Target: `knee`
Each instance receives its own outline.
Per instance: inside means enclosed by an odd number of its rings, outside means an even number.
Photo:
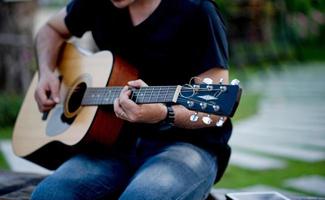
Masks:
[[[119,200],[135,200],[139,199],[144,200],[168,199],[174,199],[176,198],[172,198],[174,192],[171,190],[175,190],[175,188],[173,188],[169,185],[163,184],[161,184],[159,180],[156,180],[156,182],[149,182],[137,184],[135,183],[131,183],[125,190],[120,197]],[[162,195],[162,194],[164,194],[164,199]]]

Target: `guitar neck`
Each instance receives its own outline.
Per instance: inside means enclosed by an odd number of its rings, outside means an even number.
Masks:
[[[158,103],[167,103],[176,102],[176,100],[180,91],[181,86],[152,86],[148,87],[142,87],[138,89],[134,88],[131,89],[132,93],[130,98],[137,104]],[[89,87],[91,88],[87,88],[83,97],[81,104],[85,106],[104,105],[113,105],[116,98],[118,98],[123,87],[115,87],[95,88]]]

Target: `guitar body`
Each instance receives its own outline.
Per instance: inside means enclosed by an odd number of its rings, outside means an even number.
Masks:
[[[97,106],[80,106],[80,96],[78,91],[90,87],[96,87],[117,86],[126,85],[127,81],[137,79],[138,75],[136,69],[132,67],[117,57],[113,59],[112,53],[104,51],[91,55],[84,55],[72,45],[67,43],[62,49],[58,62],[57,74],[61,81],[60,88],[60,103],[55,106],[48,114],[46,118],[42,118],[43,114],[39,112],[34,96],[34,92],[36,88],[38,80],[38,74],[35,75],[28,90],[17,119],[14,130],[12,143],[15,154],[19,156],[27,159],[51,170],[55,169],[63,162],[82,148],[82,144],[95,142],[110,146],[115,142],[123,125],[123,121],[115,117],[114,112],[102,109]]]

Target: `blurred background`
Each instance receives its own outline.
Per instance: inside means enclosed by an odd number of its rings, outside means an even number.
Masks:
[[[245,190],[253,191],[264,190],[275,190],[283,193],[325,197],[325,44],[325,0],[216,0],[227,24],[230,47],[230,77],[240,79],[244,91],[238,111],[233,119],[234,125],[234,131],[230,143],[233,148],[230,164],[222,180],[215,186],[216,190],[234,191]],[[68,0],[0,0],[0,7],[0,170],[29,171],[40,173],[49,173],[48,171],[23,164],[13,157],[10,146],[10,140],[15,120],[24,96],[33,75],[37,67],[33,47],[35,33],[46,20],[66,4]],[[87,34],[82,40],[74,40],[80,45],[88,48],[95,49],[91,40],[91,35]]]

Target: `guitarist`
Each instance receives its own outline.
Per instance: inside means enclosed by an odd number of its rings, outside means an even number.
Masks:
[[[63,100],[59,98],[59,80],[53,72],[55,68],[59,50],[63,43],[72,36],[80,37],[87,31],[91,31],[99,50],[109,50],[123,58],[138,69],[141,79],[129,81],[115,101],[114,110],[116,117],[123,119],[126,123],[119,139],[110,152],[98,146],[71,158],[63,164],[51,175],[41,182],[32,194],[32,199],[118,199],[189,199],[198,200],[206,198],[212,185],[220,179],[229,160],[230,150],[227,144],[230,137],[232,128],[230,120],[226,120],[222,127],[216,127],[214,123],[219,120],[220,116],[211,116],[213,123],[206,125],[200,120],[207,114],[199,113],[199,121],[191,122],[190,117],[194,112],[178,105],[150,104],[137,105],[131,100],[129,87],[142,87],[147,85],[167,85],[187,83],[194,75],[197,83],[207,76],[217,84],[222,77],[224,83],[228,83],[228,48],[224,23],[214,2],[209,0],[73,0],[43,26],[37,34],[36,41],[40,75],[35,97],[41,112],[49,111],[54,105]]]

